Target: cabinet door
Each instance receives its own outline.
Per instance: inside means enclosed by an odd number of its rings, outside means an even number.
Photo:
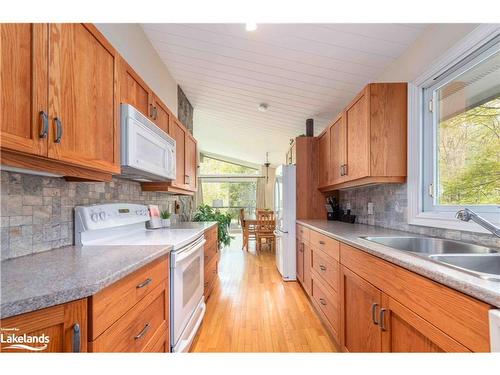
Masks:
[[[48,47],[48,24],[26,24],[18,23],[16,24],[0,24],[0,131],[1,147],[36,155],[46,155],[47,149],[47,136],[44,131],[44,125],[48,127],[48,120],[43,121],[48,112],[47,103],[47,95],[48,75],[47,71]]]
[[[300,239],[297,239],[296,246],[296,274],[298,281],[302,284],[304,284],[304,244]]]
[[[114,173],[120,171],[118,147],[118,113],[115,98],[115,51],[94,26],[81,24],[50,24],[49,63],[49,114],[51,126],[51,133],[49,139],[49,157],[101,171]]]
[[[192,136],[192,135],[186,132],[185,145],[185,164],[186,184],[188,184],[190,190],[196,190],[197,186],[197,180],[196,176],[197,166],[197,157],[196,140]]]
[[[17,328],[16,335],[21,336],[25,334],[31,336],[40,336],[43,334],[49,338],[46,349],[43,344],[32,344],[33,347],[38,348],[38,352],[87,352],[87,300],[83,299],[63,304],[24,314],[1,320],[1,327],[5,329],[10,328]],[[32,350],[24,349],[7,348],[11,344],[4,343],[0,343],[0,352],[33,352]],[[11,334],[6,332],[1,333],[5,337]]]
[[[354,352],[381,352],[381,334],[378,323],[378,313],[380,309],[382,296],[381,291],[345,267],[341,266],[341,342],[345,351]]]
[[[470,352],[467,348],[404,306],[387,295],[383,294],[382,304],[384,312],[380,317],[380,324],[382,332],[382,351],[387,352]]]
[[[154,104],[150,102],[150,89],[132,68],[122,59],[120,59],[120,103],[130,104],[146,116],[151,119],[153,118],[153,108]]]
[[[169,126],[170,122],[171,114],[167,107],[162,103],[160,99],[153,95],[153,119],[157,126],[161,129],[168,134],[169,132]]]
[[[186,130],[176,119],[172,119],[170,126],[170,133],[171,137],[175,139],[176,143],[176,176],[175,185],[179,187],[185,187],[185,146]]]
[[[308,244],[304,243],[303,245],[304,253],[304,257],[303,261],[304,263],[303,280],[304,278],[303,286],[306,291],[309,295],[311,295],[312,289],[312,277],[311,273],[312,263],[312,254],[311,256],[312,250],[311,248]]]
[[[324,133],[318,138],[319,156],[319,166],[318,164],[319,172],[319,185],[320,187],[329,185],[330,179],[330,129],[327,129],[325,133]]]
[[[363,91],[345,111],[345,116],[347,135],[347,156],[346,181],[369,176],[369,159],[370,155],[369,144],[370,139],[369,126],[369,111],[368,107],[369,93],[368,88]]]
[[[344,118],[344,116],[341,116],[333,123],[330,129],[330,173],[331,183],[334,184],[344,181],[341,171],[342,166],[346,164],[346,128]]]

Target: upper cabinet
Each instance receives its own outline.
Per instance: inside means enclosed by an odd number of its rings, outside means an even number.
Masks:
[[[185,170],[186,184],[188,185],[188,189],[192,191],[196,191],[197,187],[197,180],[196,176],[197,164],[197,143],[194,137],[188,132],[186,133],[185,148]]]
[[[330,181],[330,170],[331,172],[330,163],[330,128],[327,128],[318,138],[318,145],[319,151],[318,158],[319,156],[318,165],[319,171],[321,172],[318,177],[319,181],[319,186],[325,186],[329,185]]]
[[[120,99],[120,103],[130,104],[151,120],[153,113],[150,103],[151,90],[149,88],[136,72],[121,58],[119,67],[120,67],[119,79],[120,93],[119,92]]]
[[[376,83],[367,85],[354,99],[328,129],[324,134],[329,134],[329,146],[327,151],[322,146],[319,138],[319,188],[324,191],[339,189],[378,183],[403,183],[406,179],[407,87],[406,83]]]
[[[116,52],[93,25],[81,24],[5,24],[0,26],[1,32],[1,135],[2,163],[11,166],[44,171],[87,180],[110,180],[112,174],[120,171],[118,140],[119,136],[116,91]]]
[[[48,77],[47,63],[48,55],[48,24],[0,24],[0,105],[1,145],[2,149],[9,149],[35,155],[46,155],[47,151],[48,115],[48,99],[47,95]]]
[[[92,25],[74,24],[49,24],[49,121],[50,125],[49,148],[49,157],[73,164],[104,171],[119,173],[120,169],[116,138],[118,133],[118,117],[115,92],[116,52],[101,34]]]
[[[167,133],[169,133],[169,126],[170,122],[173,117],[173,115],[170,111],[157,96],[153,94],[152,97],[152,112],[153,120],[158,127]]]

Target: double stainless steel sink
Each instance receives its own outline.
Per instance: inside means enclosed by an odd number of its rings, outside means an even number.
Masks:
[[[408,252],[418,256],[426,258],[430,260],[462,271],[480,278],[500,282],[500,250],[477,245],[450,240],[426,237],[388,237],[368,236],[366,237],[359,237],[366,240],[402,251]]]

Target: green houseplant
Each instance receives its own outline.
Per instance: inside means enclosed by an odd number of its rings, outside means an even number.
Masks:
[[[162,220],[162,226],[165,227],[169,227],[171,223],[170,221],[171,213],[166,210],[160,212],[160,216]]]
[[[194,221],[201,222],[212,221],[216,221],[218,224],[218,244],[220,249],[222,244],[224,246],[229,246],[233,237],[229,235],[229,227],[231,222],[232,216],[230,213],[221,213],[218,209],[214,209],[208,205],[200,205],[197,210],[194,216]]]

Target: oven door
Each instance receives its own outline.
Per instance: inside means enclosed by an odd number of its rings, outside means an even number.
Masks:
[[[203,236],[196,240],[182,249],[171,253],[171,340],[172,346],[176,345],[188,324],[193,314],[203,299],[204,287],[204,246],[205,240]]]

